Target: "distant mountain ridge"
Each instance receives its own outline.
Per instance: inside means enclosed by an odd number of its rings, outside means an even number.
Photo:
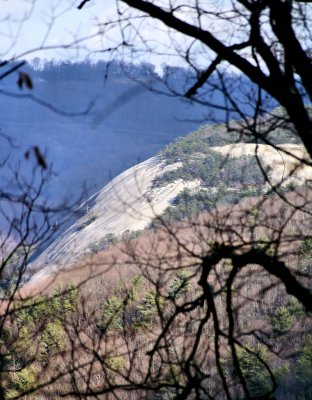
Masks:
[[[20,90],[16,84],[19,71],[0,83],[0,105],[2,112],[0,127],[3,133],[11,137],[19,149],[14,150],[14,160],[22,160],[26,150],[31,146],[38,146],[46,156],[48,165],[53,165],[54,177],[49,183],[46,192],[50,200],[58,201],[66,195],[79,197],[84,182],[89,196],[97,191],[110,180],[126,169],[152,156],[177,137],[192,131],[201,123],[211,122],[213,118],[223,121],[226,113],[218,109],[208,115],[206,107],[172,95],[166,85],[183,94],[186,90],[185,83],[192,85],[192,78],[189,70],[177,67],[164,67],[164,77],[159,77],[151,64],[127,64],[115,61],[109,63],[101,62],[94,64],[89,62],[74,64],[68,62],[58,63],[36,59],[31,65],[27,65],[20,70],[28,73],[34,84],[33,91]],[[222,105],[223,98],[221,93],[216,92],[208,99]],[[45,107],[28,97],[32,96],[47,105]],[[228,76],[229,82],[235,82],[235,76]],[[91,103],[93,107],[86,113]],[[167,95],[158,94],[164,91]]]

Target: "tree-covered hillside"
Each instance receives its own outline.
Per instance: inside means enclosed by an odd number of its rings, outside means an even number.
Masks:
[[[10,153],[11,165],[23,158],[26,151],[33,146],[38,146],[46,158],[48,166],[53,168],[54,176],[47,186],[46,191],[50,199],[61,200],[65,194],[79,197],[84,183],[89,195],[100,189],[112,178],[131,166],[152,156],[179,135],[184,134],[196,127],[203,117],[201,107],[189,105],[169,96],[161,96],[155,91],[148,90],[142,83],[146,80],[154,80],[156,86],[164,88],[152,65],[146,64],[139,65],[118,63],[79,63],[44,61],[38,60],[30,65],[26,65],[3,81],[0,88],[0,105],[2,112],[0,127],[3,135],[12,138],[16,151],[12,151],[6,140],[1,140],[3,155]],[[20,72],[28,74],[33,84],[32,91],[25,86],[20,89],[17,84]],[[185,69],[181,69],[180,74],[187,73]],[[8,171],[3,168],[3,176]],[[195,122],[185,121],[193,118]]]
[[[215,124],[202,126],[185,137],[178,138],[158,153],[162,162],[173,167],[159,176],[154,181],[154,188],[164,187],[180,179],[185,182],[198,181],[198,186],[194,189],[185,189],[175,199],[162,217],[180,220],[203,211],[209,211],[221,204],[237,204],[242,198],[264,194],[268,195],[274,193],[274,188],[268,178],[274,169],[276,160],[270,159],[273,154],[257,154],[257,148],[270,143],[278,149],[280,145],[284,146],[296,144],[300,145],[300,141],[293,131],[290,125],[284,123],[273,130],[269,123],[270,114],[265,114],[263,118],[263,136],[257,138],[242,134],[241,127],[245,121],[233,121],[229,124],[232,130],[225,124]],[[285,180],[279,190],[284,191],[292,189],[296,186],[304,185],[304,181],[286,181],[291,177],[286,174],[281,178]],[[274,118],[285,115],[283,108],[277,108],[272,111]],[[231,154],[229,144],[237,149],[242,148],[239,157]],[[219,152],[223,145],[229,149],[229,153]]]
[[[14,154],[14,160],[21,159],[26,151],[32,146],[38,146],[46,157],[49,166],[53,165],[54,179],[48,184],[47,191],[50,198],[61,198],[70,189],[72,195],[79,196],[84,182],[89,190],[89,195],[99,189],[113,177],[136,163],[152,156],[177,137],[192,131],[200,124],[226,120],[229,114],[222,110],[224,95],[217,91],[213,96],[213,101],[220,105],[220,109],[208,115],[201,106],[172,95],[172,90],[184,91],[195,79],[190,70],[178,67],[164,66],[163,70],[156,73],[154,65],[146,63],[136,64],[117,61],[106,62],[102,61],[74,63],[35,59],[29,64],[24,65],[1,82],[1,95],[0,104],[2,115],[0,127],[3,133],[12,138],[18,149]],[[33,87],[31,91],[25,84],[18,86],[19,77],[28,75]],[[222,139],[216,141],[211,134],[208,144],[214,145],[228,142],[225,132]],[[232,81],[234,92],[239,90],[234,74],[227,78]],[[4,71],[14,66],[14,62],[3,67]],[[237,118],[233,110],[230,117]]]

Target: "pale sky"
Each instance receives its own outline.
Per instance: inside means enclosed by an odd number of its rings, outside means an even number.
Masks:
[[[81,11],[76,9],[81,0],[0,0],[0,55],[1,59],[20,58],[32,59],[36,57],[45,58],[79,60],[84,59],[91,54],[95,58],[106,58],[105,53],[94,53],[94,51],[113,46],[120,40],[120,31],[118,27],[112,28],[102,36],[98,36],[99,24],[116,19],[116,0],[89,1]],[[152,20],[138,21],[139,30],[144,36],[151,48],[161,55],[152,54],[148,55],[144,49],[140,60],[140,53],[135,55],[135,61],[149,61],[160,67],[162,63],[178,65],[183,65],[183,61],[175,55],[179,50],[187,45],[187,41],[180,34],[172,33],[168,37],[168,30],[160,23]],[[75,42],[76,38],[88,38],[89,40],[79,42],[79,46],[72,50],[60,48]],[[133,32],[130,32],[128,40],[140,45],[139,38],[133,39]],[[44,51],[39,49],[45,47]]]
[[[51,49],[44,52],[32,51],[41,47],[49,47],[53,46],[58,47],[72,43],[77,37],[82,38],[93,35],[97,32],[96,23],[96,17],[102,21],[107,18],[103,16],[107,14],[108,18],[113,17],[114,4],[114,0],[105,0],[105,7],[103,7],[103,1],[90,2],[81,10],[76,10],[80,0],[0,0],[0,33],[1,37],[0,44],[0,50],[1,58],[20,57],[33,58],[37,56],[51,58],[68,58],[68,50],[62,51],[59,49]],[[82,57],[85,55],[82,49],[77,56]],[[92,46],[91,41],[87,44]],[[75,56],[73,52],[71,57]]]
[[[86,3],[82,10],[76,9],[81,0],[0,0],[0,59],[32,59],[36,57],[52,59],[77,61],[90,57],[94,59],[110,57],[104,50],[115,46],[121,41],[120,26],[116,25],[105,25],[105,32],[100,33],[105,23],[116,21],[117,17],[116,8],[116,0],[92,0]],[[130,19],[134,29],[128,27],[129,17],[122,25],[126,41],[135,45],[137,51],[135,55],[124,52],[131,51],[124,48],[122,55],[124,59],[137,62],[144,61],[152,62],[160,70],[162,64],[185,65],[185,61],[180,55],[184,55],[187,48],[192,47],[191,61],[198,66],[209,64],[212,54],[207,48],[199,44],[191,44],[192,40],[165,27],[162,23],[149,18],[144,19],[140,18]],[[229,35],[231,29],[215,17],[211,17],[209,11],[200,23],[210,27],[216,34],[218,38],[227,42],[235,41],[235,36],[242,36],[242,32]],[[181,11],[180,17],[193,23],[199,23],[197,13],[193,14],[187,6],[193,4],[194,0],[174,0],[186,6],[187,10]],[[229,0],[212,0],[208,3],[204,0],[195,0],[202,2],[204,8],[208,6],[214,11],[228,8]],[[138,12],[132,10],[125,15],[137,16]],[[120,53],[109,53],[113,57],[121,57]],[[129,10],[122,2],[118,2],[119,6]],[[164,0],[157,0],[155,4],[162,4]],[[76,42],[75,46],[71,45]]]

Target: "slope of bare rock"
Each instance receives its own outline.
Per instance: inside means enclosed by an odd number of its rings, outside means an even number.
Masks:
[[[80,259],[104,248],[109,244],[109,235],[115,235],[120,238],[125,232],[132,232],[144,230],[155,216],[161,215],[183,189],[188,188],[197,189],[200,185],[200,180],[186,181],[179,179],[161,187],[152,186],[154,179],[168,170],[180,167],[180,163],[168,165],[160,161],[159,157],[153,157],[127,170],[115,178],[93,197],[91,206],[86,208],[82,217],[68,229],[37,258],[29,267],[29,271],[34,274],[32,279],[37,279],[43,276],[49,276],[61,270],[69,270]],[[268,167],[268,173],[272,183],[277,185],[281,181],[283,185],[291,182],[301,185],[307,180],[312,180],[312,167],[300,163],[296,158],[287,155],[284,151],[294,154],[299,159],[308,159],[303,146],[294,144],[280,145],[280,150],[275,149],[268,145],[243,143],[211,148],[225,156],[234,157],[248,156],[257,154],[264,167]]]
[[[97,194],[91,208],[86,208],[84,216],[68,229],[29,266],[29,271],[39,271],[32,279],[36,279],[43,275],[49,275],[62,268],[67,269],[81,257],[92,252],[92,248],[104,241],[107,234],[121,235],[127,231],[131,232],[145,229],[154,217],[161,214],[170,204],[177,194],[187,187],[196,187],[199,182],[185,182],[178,180],[161,188],[153,188],[153,181],[157,175],[175,167],[174,165],[164,166],[156,156],[127,170],[114,179]]]

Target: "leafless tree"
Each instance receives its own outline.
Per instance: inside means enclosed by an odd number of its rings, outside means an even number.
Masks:
[[[62,352],[54,356],[44,366],[49,378],[23,391],[23,395],[31,395],[37,390],[45,399],[55,395],[70,398],[227,398],[285,398],[292,389],[281,381],[296,374],[291,360],[297,360],[303,344],[298,337],[311,331],[310,313],[312,309],[311,271],[304,258],[305,247],[311,238],[311,195],[309,184],[286,194],[282,185],[304,165],[311,166],[312,146],[312,127],[310,103],[312,99],[311,72],[311,7],[308,2],[273,0],[243,0],[218,2],[122,0],[116,2],[118,19],[113,23],[119,27],[121,41],[112,54],[129,50],[131,54],[160,52],[145,35],[144,24],[157,21],[167,28],[170,45],[192,70],[184,91],[178,90],[168,75],[167,84],[173,95],[184,96],[207,107],[207,116],[215,107],[225,111],[228,133],[236,133],[238,142],[247,138],[255,144],[256,156],[261,143],[270,145],[293,162],[279,182],[272,181],[258,156],[258,163],[268,184],[275,196],[247,200],[234,207],[222,206],[209,214],[177,223],[159,217],[161,229],[150,233],[143,239],[129,240],[122,244],[117,257],[108,250],[99,258],[85,260],[90,265],[104,265],[105,272],[120,269],[123,282],[115,288],[105,284],[105,277],[92,279],[82,288],[79,309],[75,315],[67,318],[64,328],[67,339]],[[304,146],[307,155],[299,155],[272,140],[271,133],[284,129]],[[281,328],[276,321],[283,318],[282,308],[296,308],[292,329]],[[103,285],[102,310],[90,298],[90,291],[98,293]],[[146,290],[136,294],[137,274],[142,274]],[[269,106],[275,104],[283,107],[283,113],[267,113]],[[223,93],[222,101],[214,103],[209,100],[214,92]],[[239,72],[236,82],[227,79],[229,71]],[[103,35],[111,26],[111,21],[101,27]],[[233,87],[241,89],[241,98],[235,97]],[[174,42],[175,34],[180,35],[186,40]],[[293,399],[300,385],[294,381]],[[126,265],[131,273],[127,276],[121,271]],[[249,106],[248,116],[242,111],[245,103]],[[83,13],[86,0],[77,5]],[[239,122],[230,121],[235,116],[239,116]],[[303,388],[310,390],[311,381]],[[292,371],[287,376],[286,367]]]
[[[235,114],[240,116],[240,123],[228,123],[228,129],[237,133],[240,141],[246,136],[257,144],[266,143],[295,159],[300,164],[311,165],[311,114],[309,104],[312,99],[310,79],[311,71],[311,6],[308,2],[290,1],[231,1],[227,2],[175,1],[164,1],[126,0],[116,2],[121,41],[119,50],[133,54],[157,52],[156,42],[145,36],[147,23],[166,28],[170,43],[170,49],[175,48],[177,53],[189,66],[193,72],[184,92],[178,92],[169,79],[167,83],[173,94],[183,96],[206,105],[210,112],[213,108],[223,108],[230,120]],[[223,391],[220,397],[231,398],[236,396],[229,384],[230,380],[224,362],[224,348],[228,348],[243,396],[260,398],[272,396],[278,384],[269,366],[265,365],[272,379],[272,384],[266,393],[252,394],[240,358],[237,346],[245,347],[245,351],[249,351],[242,337],[254,336],[274,353],[274,349],[253,326],[242,332],[239,327],[242,319],[233,294],[233,287],[238,278],[240,288],[248,284],[248,280],[261,279],[261,270],[255,270],[249,265],[259,265],[268,278],[258,293],[260,297],[269,291],[269,286],[281,285],[287,294],[295,297],[307,312],[311,311],[310,274],[303,276],[297,265],[289,263],[296,241],[309,237],[308,227],[286,239],[285,234],[287,225],[299,210],[309,219],[309,189],[297,191],[294,197],[282,194],[280,183],[274,185],[262,167],[264,175],[280,199],[280,207],[290,208],[281,215],[266,215],[264,222],[257,222],[257,229],[251,222],[244,222],[249,212],[245,208],[236,226],[234,222],[235,218],[226,213],[226,218],[216,213],[212,222],[204,225],[216,230],[211,244],[205,236],[199,235],[203,242],[209,244],[197,265],[198,298],[177,305],[173,314],[160,313],[162,323],[160,332],[148,353],[150,362],[143,383],[152,378],[153,362],[156,356],[161,360],[159,365],[170,363],[161,352],[169,349],[170,328],[181,313],[186,318],[195,310],[201,309],[202,313],[188,348],[180,359],[185,381],[175,394],[176,398],[198,397],[209,398],[219,397],[207,383],[209,372],[204,366],[208,359],[209,349],[213,349],[214,366]],[[284,149],[270,139],[270,133],[279,128],[287,129],[294,137],[298,136],[309,156],[302,158]],[[241,87],[241,99],[233,96],[233,83],[226,79],[230,70],[239,71],[238,83]],[[199,255],[187,249],[177,233],[162,221],[166,229],[178,244],[180,250],[189,251],[194,258]],[[263,114],[274,101],[285,109],[283,115]],[[264,244],[255,233],[262,223],[270,232]],[[208,335],[204,328],[211,323],[213,341],[205,348],[201,342]],[[221,318],[216,304],[218,295],[225,306],[226,324]],[[223,102],[215,104],[209,101],[209,95],[217,91],[223,94]],[[218,270],[221,260],[232,260],[228,272]],[[261,206],[275,209],[276,205],[267,203],[267,199],[262,199]],[[141,267],[155,265],[141,253],[141,259],[146,260]],[[251,111],[246,115],[241,108],[244,103],[249,105]],[[161,287],[160,282],[150,277],[157,289]],[[250,278],[242,277],[248,268],[251,272]],[[296,195],[303,200],[300,207],[295,199]],[[156,260],[161,270],[160,254]],[[220,278],[220,285],[211,284]],[[142,261],[132,253],[137,263]],[[243,236],[246,227],[248,239]],[[83,10],[84,2],[78,7]],[[295,166],[288,177],[294,173]]]

